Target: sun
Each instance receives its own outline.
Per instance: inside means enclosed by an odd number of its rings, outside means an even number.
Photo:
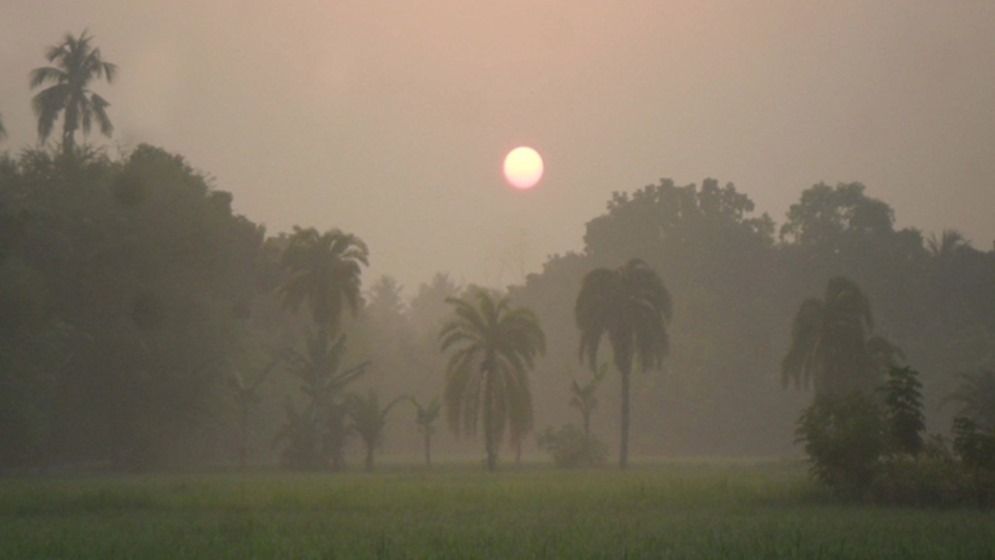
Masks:
[[[541,179],[544,171],[543,159],[536,150],[527,146],[520,146],[510,151],[504,159],[503,170],[504,175],[509,184],[519,190],[528,190],[535,186]]]

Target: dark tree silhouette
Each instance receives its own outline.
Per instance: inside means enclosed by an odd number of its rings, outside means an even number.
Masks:
[[[360,436],[366,446],[365,470],[371,472],[374,468],[374,450],[382,444],[384,430],[388,414],[395,405],[410,398],[405,396],[397,397],[381,409],[378,392],[371,389],[365,396],[355,394],[348,396],[346,409],[351,421],[351,429]]]
[[[856,284],[847,278],[837,277],[829,281],[822,299],[812,298],[803,302],[794,318],[790,348],[782,361],[782,379],[784,384],[793,383],[797,386],[814,386],[817,395],[840,396],[856,391],[869,391],[877,385],[883,375],[882,366],[893,366],[894,358],[901,353],[896,347],[880,337],[867,338],[873,326],[873,317],[869,300]]]
[[[442,352],[454,350],[449,360],[443,398],[449,423],[456,433],[475,433],[478,422],[482,419],[487,466],[491,472],[496,468],[500,442],[507,428],[512,444],[517,444],[532,427],[533,411],[528,373],[534,366],[535,357],[545,352],[545,336],[533,312],[525,308],[512,308],[508,297],[496,297],[480,288],[464,299],[452,298],[446,299],[453,307],[453,318],[442,327],[439,337]]]
[[[74,153],[76,131],[82,129],[84,135],[88,135],[95,120],[104,136],[110,136],[114,129],[106,111],[109,102],[88,88],[94,80],[104,79],[111,84],[117,73],[117,65],[104,61],[100,49],[92,45],[93,38],[84,30],[78,37],[68,33],[61,43],[48,48],[45,57],[51,65],[34,69],[30,75],[30,88],[35,89],[51,83],[32,98],[33,109],[38,120],[38,134],[42,143],[48,139],[60,114],[63,116],[62,148],[66,154]]]
[[[633,259],[617,269],[598,268],[588,273],[585,277],[575,305],[575,319],[581,334],[579,350],[581,359],[586,359],[592,369],[596,367],[598,350],[602,338],[606,335],[612,347],[614,363],[622,377],[621,414],[621,439],[619,457],[619,467],[625,469],[628,463],[628,448],[630,413],[630,376],[635,359],[644,371],[660,367],[669,349],[667,326],[672,317],[672,304],[670,295],[657,273],[642,260]]]

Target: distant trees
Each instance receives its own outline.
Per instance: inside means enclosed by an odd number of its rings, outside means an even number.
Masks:
[[[995,431],[995,370],[981,370],[976,372],[961,374],[959,386],[947,397],[946,401],[959,405],[958,416],[969,419],[984,429]]]
[[[782,362],[782,379],[785,384],[792,383],[799,386],[813,385],[817,395],[842,396],[854,391],[867,391],[876,387],[884,371],[878,365],[890,365],[899,351],[885,340],[878,338],[869,340],[868,335],[874,324],[870,302],[858,286],[847,278],[837,277],[829,280],[823,299],[810,298],[802,303],[793,321],[790,347]]]
[[[479,421],[483,424],[487,468],[492,472],[496,468],[500,443],[506,430],[514,445],[531,429],[533,416],[532,401],[528,372],[533,368],[535,358],[545,352],[545,336],[534,314],[527,308],[513,307],[507,297],[498,297],[479,288],[465,298],[451,298],[447,300],[452,306],[452,317],[441,329],[439,337],[442,352],[452,351],[447,368],[443,398],[449,423],[456,433],[475,433]]]
[[[580,332],[580,352],[582,360],[586,360],[592,369],[596,367],[598,350],[602,338],[607,337],[612,347],[614,363],[622,378],[621,413],[621,440],[619,456],[619,467],[625,469],[628,463],[628,454],[630,411],[630,374],[635,360],[644,371],[660,366],[669,349],[667,326],[672,316],[672,304],[670,295],[656,272],[640,259],[633,259],[616,269],[598,268],[588,273],[585,277],[575,305],[576,322]]]
[[[38,121],[38,134],[42,143],[48,139],[60,114],[63,118],[62,147],[66,154],[74,153],[76,131],[82,129],[84,135],[88,135],[95,120],[104,136],[110,136],[114,129],[106,110],[110,103],[98,94],[89,89],[94,80],[104,79],[111,84],[117,73],[117,66],[104,60],[100,50],[92,44],[93,37],[83,31],[79,36],[67,34],[61,43],[50,47],[46,52],[45,57],[51,65],[34,69],[30,75],[30,85],[32,89],[51,84],[33,97],[32,105]]]
[[[366,448],[365,463],[365,471],[372,472],[374,468],[374,451],[382,443],[384,429],[386,425],[386,418],[393,407],[400,402],[407,400],[405,396],[397,397],[385,406],[381,407],[378,393],[371,389],[365,396],[358,394],[351,394],[346,401],[346,409],[352,423],[352,429],[360,436]]]

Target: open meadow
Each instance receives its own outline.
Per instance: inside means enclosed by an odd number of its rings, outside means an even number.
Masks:
[[[431,470],[390,466],[375,474],[280,474],[276,473],[8,478],[0,482],[0,558],[445,558],[876,558],[995,558],[995,513],[971,509],[948,510],[891,508],[838,503],[808,482],[802,465],[797,463],[684,462],[635,465],[628,473],[615,470],[562,471],[540,466],[510,467],[491,475],[476,465],[451,465]]]

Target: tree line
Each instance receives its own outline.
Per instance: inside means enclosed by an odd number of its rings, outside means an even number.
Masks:
[[[855,182],[806,188],[779,227],[731,184],[678,185],[671,180],[611,196],[604,213],[588,222],[581,251],[549,257],[542,270],[507,288],[460,286],[441,273],[408,299],[398,283],[384,276],[363,290],[363,273],[372,252],[358,235],[300,227],[274,236],[231,209],[231,197],[179,156],[145,144],[116,159],[76,138],[96,124],[105,135],[113,132],[106,99],[89,89],[96,80],[113,81],[118,72],[84,31],[47,50],[47,65],[30,74],[40,141],[45,142],[62,119],[61,141],[0,158],[0,467],[73,465],[140,469],[209,462],[258,463],[276,454],[289,468],[344,468],[350,443],[361,443],[370,470],[392,411],[409,405],[408,437],[430,463],[436,419],[444,412],[452,432],[470,436],[481,430],[486,465],[493,470],[505,443],[519,456],[535,432],[580,412],[582,428],[545,429],[538,443],[569,462],[598,463],[605,454],[601,438],[613,439],[622,468],[633,453],[781,453],[790,448],[795,420],[811,396],[873,391],[894,368],[913,363],[921,373],[924,405],[938,426],[948,426],[957,411],[943,402],[972,383],[991,396],[990,370],[995,364],[995,250],[978,250],[952,229],[930,237],[913,228],[896,229],[894,211]],[[992,431],[991,400],[979,400],[960,428]],[[619,395],[617,415],[597,407],[599,387]],[[829,282],[821,299],[809,294]]]

